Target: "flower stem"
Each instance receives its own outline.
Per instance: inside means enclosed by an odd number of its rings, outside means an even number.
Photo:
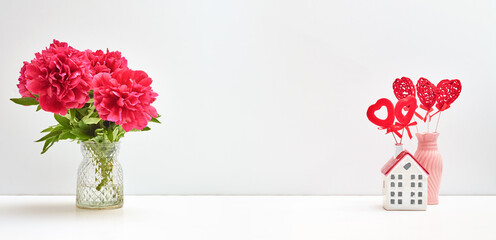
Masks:
[[[97,185],[96,190],[101,191],[101,189],[105,186],[110,182],[113,182],[112,175],[111,175],[113,168],[112,157],[108,157],[107,154],[108,149],[105,149],[105,146],[99,144],[95,144],[92,150],[96,159],[97,159],[97,171],[100,175],[102,178],[99,184]]]

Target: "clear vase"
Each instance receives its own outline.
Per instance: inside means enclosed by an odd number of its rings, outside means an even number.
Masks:
[[[438,149],[437,140],[439,133],[415,133],[418,140],[418,146],[414,156],[421,165],[429,172],[428,183],[428,205],[434,205],[439,203],[438,197],[439,193],[440,186],[442,174],[442,170],[443,166],[441,154]]]
[[[123,204],[123,174],[121,165],[117,160],[118,153],[120,144],[118,142],[106,143],[100,143],[92,141],[81,142],[81,148],[83,159],[78,169],[76,201],[77,207],[82,208],[99,209],[120,208]]]

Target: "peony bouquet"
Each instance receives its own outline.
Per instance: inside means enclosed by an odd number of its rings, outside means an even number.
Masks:
[[[37,105],[37,111],[42,110],[53,113],[58,124],[46,128],[42,132],[47,134],[35,142],[44,142],[42,154],[46,152],[55,142],[68,139],[80,142],[92,142],[99,143],[118,142],[128,131],[146,131],[151,129],[147,126],[149,122],[160,123],[158,119],[159,115],[156,110],[151,104],[155,101],[158,94],[153,91],[151,87],[152,80],[145,72],[128,69],[127,60],[117,51],[112,52],[99,50],[95,51],[88,50],[80,51],[70,46],[66,43],[54,40],[52,44],[40,53],[36,53],[34,59],[29,62],[24,62],[20,72],[18,87],[21,98],[13,98],[12,101],[21,105]]]

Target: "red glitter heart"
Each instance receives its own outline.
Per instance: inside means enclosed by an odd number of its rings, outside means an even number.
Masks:
[[[443,111],[449,108],[450,106],[459,96],[462,88],[460,80],[456,79],[452,80],[445,79],[445,80],[440,81],[437,86],[439,93],[437,100],[436,108],[437,108],[441,111]]]
[[[428,111],[432,111],[432,107],[435,105],[437,98],[439,94],[439,91],[435,85],[431,83],[428,79],[424,78],[420,78],[417,83],[416,85],[418,97],[420,102],[421,102],[421,106]]]
[[[398,78],[393,82],[393,87],[394,93],[397,99],[400,100],[409,96],[414,96],[415,98],[415,87],[411,79],[406,77],[405,77],[400,78],[402,79]]]
[[[395,116],[394,111],[394,107],[393,103],[389,100],[385,98],[381,98],[374,104],[369,107],[367,111],[367,116],[370,121],[376,125],[385,128],[391,127],[394,123]],[[387,114],[388,112],[386,119],[379,119],[375,114],[375,112],[383,107],[384,105],[387,109]]]

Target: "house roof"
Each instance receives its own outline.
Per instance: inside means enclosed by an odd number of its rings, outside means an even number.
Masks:
[[[418,162],[414,156],[410,154],[407,150],[403,150],[396,158],[392,158],[381,168],[381,172],[385,175],[387,176],[392,169],[405,157],[408,155],[409,156],[420,166],[425,173],[429,175],[429,172]]]

